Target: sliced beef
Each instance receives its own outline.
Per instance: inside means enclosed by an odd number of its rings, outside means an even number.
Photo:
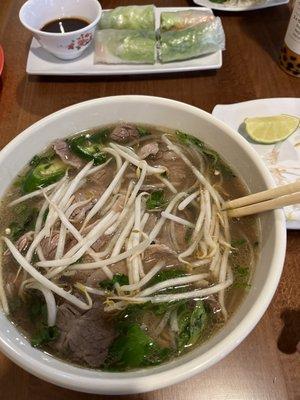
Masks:
[[[81,201],[88,200],[88,199],[92,202],[88,204],[92,207],[95,203],[102,195],[105,191],[111,182],[113,178],[114,172],[114,166],[110,163],[104,168],[96,172],[88,177],[86,183],[82,187],[78,189],[75,193],[74,203]]]
[[[112,235],[108,235],[104,234],[97,239],[91,247],[95,252],[99,252],[104,250],[106,244],[112,239]]]
[[[80,363],[84,363],[91,367],[100,367],[107,355],[108,349],[110,345],[116,336],[116,333],[111,322],[106,319],[104,315],[103,306],[100,301],[96,301],[93,306],[89,311],[83,313],[67,303],[65,303],[58,307],[57,320],[57,325],[60,332],[60,337],[53,345],[58,351],[62,352],[72,360]]]
[[[70,222],[75,223],[75,224],[80,223],[84,221],[86,215],[94,205],[95,203],[95,201],[91,200],[90,202],[81,206],[76,208],[69,218]]]
[[[50,237],[42,239],[41,243],[41,247],[44,255],[46,259],[54,259],[58,242],[59,238],[59,232],[54,232]]]
[[[54,150],[64,163],[68,164],[78,169],[82,168],[85,164],[84,161],[71,152],[71,151],[68,144],[65,140],[59,139],[54,142],[53,147]]]
[[[158,143],[156,142],[150,142],[141,147],[138,153],[138,154],[141,159],[145,159],[152,155],[153,156],[154,156],[158,153],[159,149]]]
[[[165,263],[164,267],[170,267],[177,266],[181,264],[177,257],[177,253],[170,248],[166,245],[162,244],[153,244],[148,247],[144,254],[143,262],[144,270],[145,274],[154,267],[154,265],[161,261]]]
[[[34,234],[34,232],[33,231],[29,231],[24,234],[16,241],[15,245],[17,249],[21,252],[26,251],[33,240]]]
[[[167,145],[163,142],[159,142],[159,150],[155,156],[149,157],[148,163],[153,166],[165,166],[167,169],[167,174],[168,178],[173,185],[179,190],[183,190],[191,186],[195,182],[195,178],[189,167],[188,167],[176,153],[168,149]]]
[[[99,282],[103,281],[103,280],[107,279],[107,276],[101,267],[100,269],[90,271],[87,275],[86,280],[86,285],[88,286],[95,287],[99,287]],[[123,274],[127,274],[127,268],[126,263],[125,261],[121,261],[108,267],[113,274],[118,274],[116,273]]]
[[[139,134],[138,129],[134,125],[128,124],[123,124],[116,126],[110,135],[110,139],[118,143],[127,143],[131,141],[139,138]]]

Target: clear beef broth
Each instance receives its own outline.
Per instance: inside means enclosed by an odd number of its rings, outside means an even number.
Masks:
[[[190,166],[174,150],[181,151],[224,200],[239,197],[248,193],[241,179],[223,161],[217,154],[193,137],[161,128],[124,124],[83,132],[65,141],[58,141],[35,159],[19,175],[2,200],[0,218],[0,234],[7,237],[24,257],[30,249],[38,216],[46,201],[42,194],[10,207],[10,203],[24,195],[24,190],[32,192],[40,175],[44,180],[49,172],[61,175],[41,185],[46,188],[60,181],[67,171],[68,176],[66,186],[92,160],[95,165],[103,166],[83,180],[63,210],[65,216],[75,203],[79,205],[69,216],[69,221],[78,233],[88,238],[89,232],[112,211],[119,219],[123,211],[127,217],[118,224],[115,218],[90,245],[84,253],[51,280],[54,284],[73,295],[71,301],[54,293],[57,311],[55,323],[49,328],[49,306],[39,288],[31,287],[30,275],[25,273],[5,246],[2,257],[2,272],[10,319],[34,345],[58,357],[82,366],[117,371],[140,368],[160,364],[180,355],[202,343],[223,326],[236,309],[251,286],[251,279],[259,248],[259,229],[257,219],[252,217],[229,221],[229,232],[226,237],[224,217],[206,186],[202,185]],[[39,244],[43,258],[36,247],[29,262],[43,275],[56,267],[44,268],[37,264],[60,259],[74,248],[78,241],[70,231],[62,229],[61,219],[57,218],[48,233]],[[92,267],[94,260],[106,260],[130,249],[152,235],[162,217],[164,211],[168,217],[155,237],[140,254],[121,259],[104,267]],[[128,164],[122,177],[99,211],[93,213],[94,208],[101,200],[126,159]],[[230,281],[232,274],[234,282],[221,291],[205,295],[196,294]],[[225,247],[230,248],[225,278],[221,279],[222,258],[227,251]],[[148,169],[142,182],[143,164],[132,165],[133,156],[145,160]],[[202,207],[205,211],[199,235],[203,238],[197,242],[196,230]],[[178,204],[195,192],[195,197],[186,207],[178,210]],[[51,206],[41,219],[41,230],[50,220]],[[184,193],[171,212],[165,211],[179,193]],[[88,309],[81,309],[75,304],[78,299],[83,304],[89,300],[94,304]],[[136,195],[143,194],[130,205],[131,193],[140,184]],[[196,240],[197,244],[189,255],[179,258]],[[137,285],[154,270],[158,270],[144,285]],[[57,251],[63,230],[65,235],[64,245]],[[55,201],[55,188],[46,193]],[[123,285],[132,285],[133,289],[122,291]],[[130,224],[126,241],[120,242]],[[137,352],[130,357],[132,342]],[[141,292],[146,301],[137,301]],[[155,302],[160,296],[166,296],[164,301]],[[155,172],[165,168],[161,174]]]

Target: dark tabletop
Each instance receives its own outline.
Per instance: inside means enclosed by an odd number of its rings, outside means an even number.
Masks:
[[[277,61],[280,46],[286,30],[291,10],[285,5],[258,11],[239,13],[215,13],[221,16],[226,35],[226,49],[222,69],[215,71],[145,76],[113,77],[35,77],[26,75],[25,68],[31,36],[18,21],[19,8],[25,2],[21,0],[0,0],[0,42],[5,52],[5,66],[0,91],[0,149],[21,131],[41,118],[64,107],[92,98],[124,94],[139,94],[161,96],[185,102],[211,112],[216,104],[223,104],[270,97],[300,97],[300,79],[290,77],[279,69]],[[268,310],[258,325],[243,343],[222,361],[205,372],[183,383],[161,390],[141,395],[120,397],[125,399],[182,400],[210,399],[215,400],[271,400],[300,399],[300,357],[296,350],[296,343],[300,340],[299,279],[300,232],[291,230],[288,234],[287,254],[283,274],[275,296]],[[81,394],[60,388],[42,381],[24,371],[0,354],[0,399],[17,400],[55,399],[60,400],[101,399],[102,396]],[[102,8],[111,8],[119,5],[146,4],[150,1],[103,1]],[[157,0],[155,6],[193,6],[193,1]]]

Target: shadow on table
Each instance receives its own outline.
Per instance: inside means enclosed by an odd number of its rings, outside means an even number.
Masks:
[[[0,381],[1,393],[0,398],[4,400],[17,399],[44,400],[107,400],[152,400],[155,392],[151,392],[142,394],[130,395],[118,395],[114,396],[110,395],[105,395],[87,394],[66,389],[59,387],[44,381],[28,373],[10,361],[5,361],[5,368],[0,371]]]
[[[287,26],[290,13],[289,10],[288,5],[281,5],[283,6],[272,7],[260,10],[245,12],[241,20],[240,25],[242,32],[258,44],[265,52],[269,54],[272,59],[277,62],[279,55],[281,45],[282,45]]]
[[[292,310],[286,309],[281,315],[281,319],[283,320],[284,324],[283,328],[278,339],[277,345],[280,351],[287,354],[292,354],[296,352],[298,343],[300,342],[300,310]]]

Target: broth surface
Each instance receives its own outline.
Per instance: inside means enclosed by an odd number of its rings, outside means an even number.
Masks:
[[[70,299],[54,293],[55,315],[40,286],[20,265],[7,248],[7,241],[2,256],[2,272],[10,319],[36,347],[65,360],[82,366],[117,371],[135,369],[160,364],[180,355],[201,344],[222,327],[236,309],[251,286],[251,278],[257,259],[260,239],[257,217],[247,217],[230,221],[220,207],[224,201],[248,194],[246,187],[233,169],[224,162],[218,154],[197,139],[182,132],[175,132],[168,129],[124,123],[83,132],[66,140],[58,140],[34,159],[19,175],[2,200],[0,211],[0,232],[33,267],[58,287],[71,295]],[[68,199],[64,197],[70,186],[89,162],[94,163]],[[44,186],[45,192],[10,206],[24,194],[31,193]],[[31,252],[33,239],[44,229],[45,234]],[[88,244],[84,252],[80,241],[79,237]],[[147,244],[140,252],[131,250],[142,246]],[[214,290],[231,281],[224,289]],[[127,252],[128,257],[115,258]],[[114,262],[102,265],[115,257]],[[59,207],[61,215],[54,214]],[[71,260],[61,267],[65,259]]]

